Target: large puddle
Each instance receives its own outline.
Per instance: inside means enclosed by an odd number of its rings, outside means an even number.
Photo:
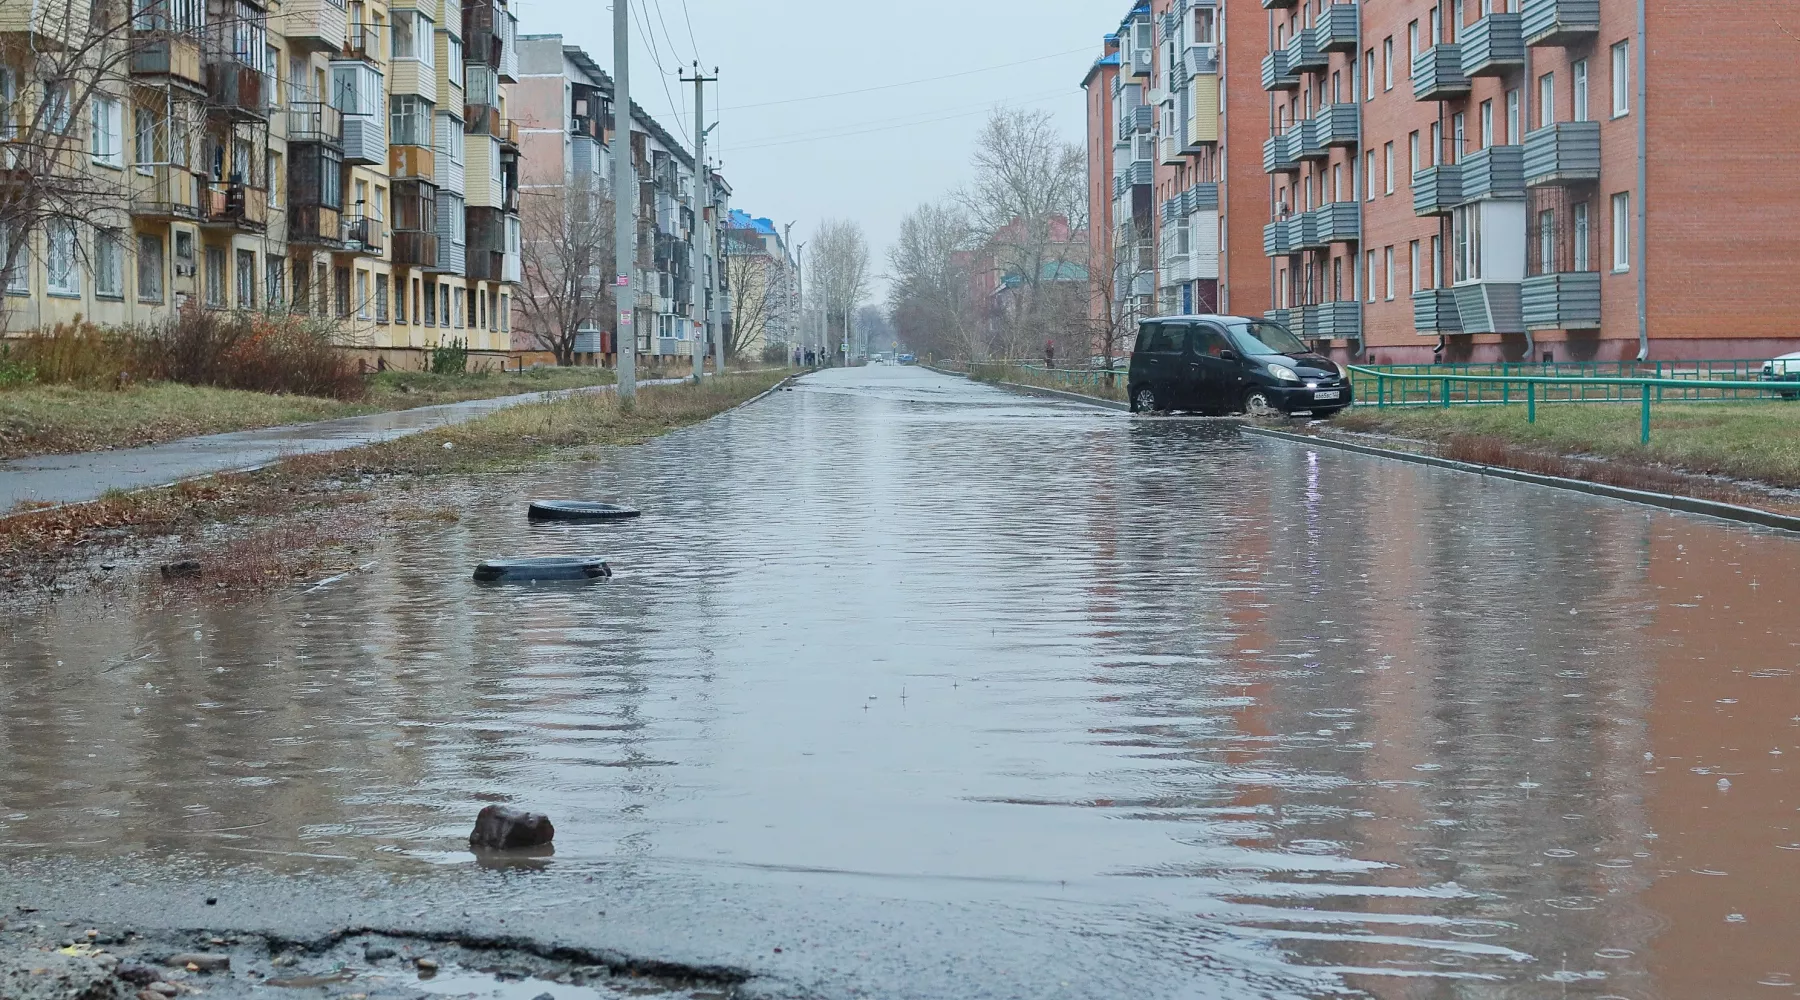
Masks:
[[[1051,899],[1043,924],[1094,922],[1104,945],[1183,965],[1222,996],[1747,997],[1800,995],[1800,679],[1800,540],[1609,502],[1247,437],[1213,423],[1150,420],[1013,396],[911,368],[827,372],[738,413],[587,466],[476,481],[452,496],[463,517],[334,586],[214,609],[167,612],[147,598],[68,602],[0,627],[0,857],[222,859],[276,870],[430,871],[477,863],[462,846],[479,805],[500,799],[553,813],[556,855],[532,862],[550,879],[629,859],[751,899],[761,886],[964,904]],[[595,586],[483,587],[468,580],[480,557],[592,552],[606,556],[618,576]],[[558,494],[626,499],[647,509],[641,522],[589,528],[528,526],[522,500]],[[1130,995],[1182,995],[1165,982]]]

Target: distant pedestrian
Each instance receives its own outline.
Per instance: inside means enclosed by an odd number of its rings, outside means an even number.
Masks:
[[[1045,346],[1045,352],[1046,366],[1053,369],[1055,365],[1055,347],[1053,341],[1047,340]]]
[[[795,367],[799,367],[802,362],[802,350],[798,347],[793,348],[793,363]]]

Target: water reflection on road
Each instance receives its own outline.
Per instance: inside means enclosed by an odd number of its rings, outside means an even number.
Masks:
[[[1055,931],[1193,978],[1113,984],[1130,996],[1717,997],[1798,995],[1800,903],[1800,540],[1619,504],[1242,436],[1232,427],[1147,419],[1012,396],[913,368],[823,372],[746,410],[593,464],[476,482],[456,495],[464,516],[420,546],[382,551],[375,572],[317,592],[185,613],[72,601],[0,629],[0,856],[204,856],[287,870],[346,860],[374,871],[464,864],[468,817],[490,796],[552,809],[559,833],[549,877],[627,858],[739,898],[781,886],[979,907],[997,900],[1036,907],[1020,935]],[[588,589],[478,588],[466,572],[483,555],[600,551],[620,575]],[[623,528],[532,528],[519,509],[525,495],[599,495],[641,503],[648,516]]]

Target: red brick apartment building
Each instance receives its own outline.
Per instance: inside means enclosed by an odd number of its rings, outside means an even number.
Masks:
[[[1800,93],[1770,84],[1800,56],[1800,0],[1163,0],[1135,8],[1108,43],[1117,83],[1108,82],[1104,58],[1089,82],[1090,136],[1114,128],[1112,204],[1091,206],[1095,220],[1116,213],[1106,237],[1144,239],[1137,181],[1149,175],[1155,273],[1133,275],[1156,313],[1208,306],[1194,260],[1196,213],[1188,213],[1185,244],[1178,225],[1195,183],[1219,184],[1218,309],[1242,314],[1264,311],[1340,358],[1389,363],[1470,360],[1762,357],[1800,348],[1800,320],[1786,271],[1800,255],[1800,205],[1775,178],[1800,149]],[[1180,112],[1194,63],[1170,60],[1195,42],[1180,33],[1205,21],[1215,30],[1220,115],[1219,140],[1191,147],[1177,116],[1150,114],[1150,164],[1141,171],[1135,119],[1096,120],[1095,82],[1115,90],[1112,113],[1138,116],[1130,84],[1141,78],[1140,103]],[[1149,77],[1133,76],[1145,31],[1150,32]],[[1261,146],[1254,180],[1247,146]],[[1167,157],[1173,136],[1186,163]],[[1190,248],[1185,271],[1171,249]],[[1245,69],[1256,47],[1256,83]]]
[[[1089,269],[1094,282],[1111,282],[1114,294],[1094,296],[1133,316],[1238,310],[1262,311],[1270,300],[1270,268],[1264,258],[1223,253],[1227,246],[1257,247],[1268,212],[1267,182],[1258,154],[1266,129],[1266,97],[1259,88],[1261,56],[1266,49],[1266,15],[1250,0],[1243,4],[1225,0],[1150,0],[1131,7],[1082,83],[1087,92],[1090,239],[1096,264]]]

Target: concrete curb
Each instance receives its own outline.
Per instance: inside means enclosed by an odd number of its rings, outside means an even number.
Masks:
[[[1690,497],[1644,491],[1575,479],[1551,476],[1498,467],[1468,463],[1426,455],[1248,425],[1243,429],[1250,434],[1304,444],[1323,446],[1366,455],[1569,491],[1765,527],[1800,533],[1800,518],[1748,507]]]

